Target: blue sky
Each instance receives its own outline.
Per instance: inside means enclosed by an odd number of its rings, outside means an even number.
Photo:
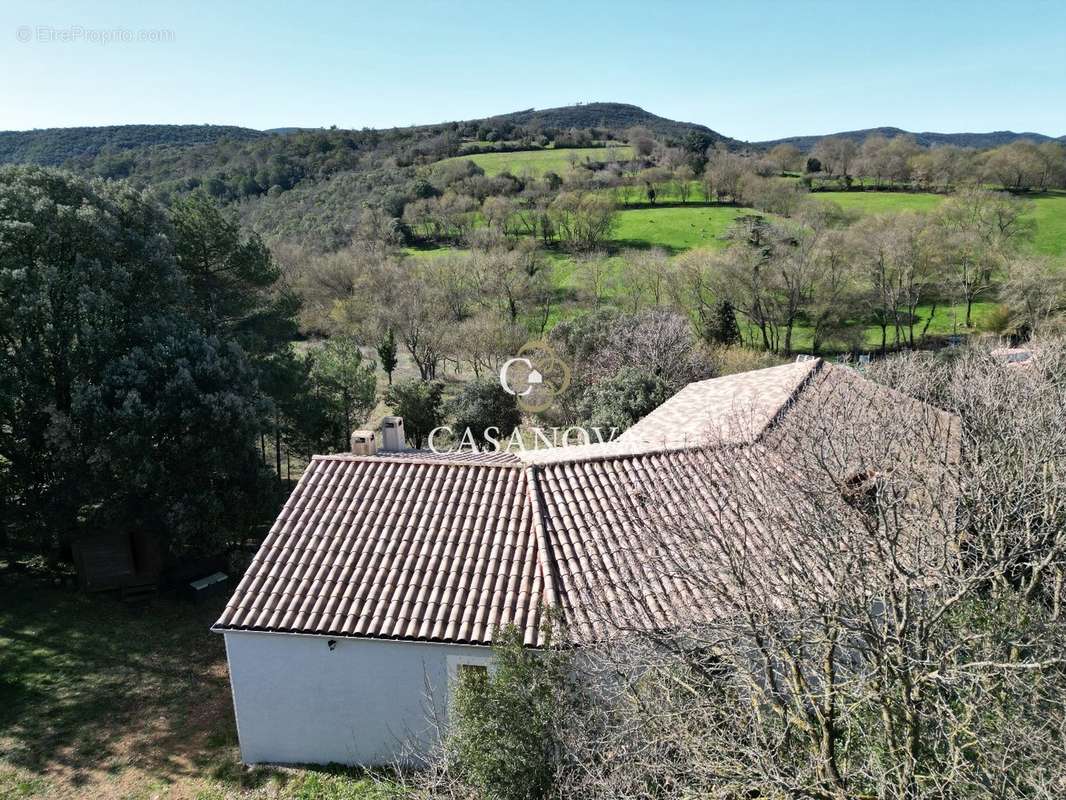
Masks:
[[[133,123],[220,123],[262,128],[285,126],[383,127],[478,117],[531,107],[551,107],[579,101],[626,101],[671,118],[699,122],[736,138],[752,140],[888,125],[915,130],[952,131],[1021,130],[1066,135],[1066,2],[949,2],[944,0],[843,2],[654,2],[418,2],[241,2],[24,2],[0,2],[0,129]],[[172,41],[92,42],[117,28],[135,37],[142,31],[171,31]],[[83,31],[76,41],[46,41],[75,31]]]

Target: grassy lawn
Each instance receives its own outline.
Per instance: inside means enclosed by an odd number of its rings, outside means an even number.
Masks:
[[[611,244],[620,247],[662,247],[674,253],[700,246],[724,246],[723,235],[737,217],[754,212],[744,208],[690,205],[648,209],[632,209],[619,211],[618,223],[611,236]]]
[[[917,321],[914,327],[916,342],[932,312],[933,316],[926,335],[940,337],[955,334],[968,334],[982,329],[988,319],[996,310],[997,304],[993,302],[977,302],[972,306],[972,328],[965,327],[965,305],[938,305],[934,312],[930,305],[919,306],[916,311]],[[812,328],[798,324],[794,329],[792,346],[795,351],[809,351],[812,345]],[[868,325],[863,329],[864,349],[870,352],[879,350],[881,342],[881,329],[875,325]],[[762,345],[757,329],[748,330],[743,318],[737,316],[745,342],[757,348]],[[894,327],[889,327],[887,334],[887,344],[890,349],[896,344]],[[830,350],[848,349],[842,343],[828,341],[827,346]],[[781,339],[783,344],[784,333],[782,329]],[[901,331],[901,336],[906,335],[906,331]]]
[[[440,162],[460,160],[471,160],[483,169],[487,175],[494,176],[506,171],[516,176],[527,175],[538,178],[549,172],[555,172],[561,175],[569,169],[572,162],[624,160],[631,158],[632,150],[629,145],[619,145],[614,147],[590,148],[567,148],[501,153],[484,153],[457,157]]]
[[[9,573],[0,573],[0,798],[101,798],[219,800],[226,798],[382,798],[395,795],[386,784],[340,770],[303,770],[263,767],[247,768],[240,765],[223,639],[207,630],[220,611],[222,600],[198,607],[163,598],[145,609],[130,609],[109,596],[88,596]]]
[[[818,199],[831,200],[847,210],[854,210],[862,214],[890,213],[910,210],[922,212],[933,210],[945,199],[945,195],[893,192],[820,192],[812,195]],[[1066,192],[1048,192],[1028,198],[1033,206],[1031,218],[1036,223],[1031,246],[1038,253],[1053,256],[1066,256]]]
[[[812,193],[812,198],[832,201],[845,210],[865,215],[911,211],[925,212],[933,210],[945,199],[945,195],[923,193],[883,192],[822,192]]]
[[[1049,192],[1033,198],[1034,210],[1033,215],[1036,225],[1033,241],[1033,248],[1040,253],[1053,256],[1066,256],[1066,192]]]

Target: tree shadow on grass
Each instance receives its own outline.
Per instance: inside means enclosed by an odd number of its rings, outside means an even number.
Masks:
[[[618,255],[623,251],[628,249],[635,250],[645,250],[658,249],[664,251],[671,256],[675,256],[692,248],[675,246],[653,241],[638,239],[614,239],[609,242],[611,255]]]
[[[61,771],[75,787],[92,781],[95,773],[116,774],[133,765],[167,784],[197,768],[196,761],[212,735],[228,736],[233,724],[223,639],[208,630],[219,609],[213,606],[194,607],[163,599],[143,610],[131,610],[110,597],[82,595],[26,581],[0,586],[0,755],[11,765],[36,772]]]

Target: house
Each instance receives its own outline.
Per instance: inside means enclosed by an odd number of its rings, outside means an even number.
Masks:
[[[954,419],[867,381],[852,370],[813,360],[690,384],[614,442],[531,451],[451,454],[398,450],[319,456],[312,460],[213,629],[225,636],[242,757],[245,762],[374,764],[389,762],[434,740],[436,721],[446,717],[451,684],[462,667],[488,667],[494,633],[506,625],[518,626],[528,647],[541,646],[546,608],[553,608],[575,642],[608,636],[615,625],[660,628],[721,611],[710,607],[681,582],[648,573],[642,521],[706,516],[726,534],[744,527],[756,532],[755,546],[764,558],[773,556],[773,523],[738,510],[726,476],[718,479],[726,453],[771,465],[774,478],[754,485],[772,499],[775,481],[788,481],[786,433],[791,425],[802,448],[817,448],[826,438],[814,424],[843,408],[868,421],[894,409],[903,418],[936,422],[935,447]],[[855,452],[856,470],[871,457]]]

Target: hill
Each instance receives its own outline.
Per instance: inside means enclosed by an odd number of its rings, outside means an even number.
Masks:
[[[118,125],[97,127],[48,128],[25,131],[0,131],[0,163],[30,163],[55,166],[73,159],[92,159],[104,151],[116,152],[158,145],[184,146],[214,143],[224,138],[232,140],[248,140],[265,136],[263,132],[243,127],[216,125]]]
[[[739,147],[740,142],[725,136],[701,124],[671,120],[654,114],[634,105],[610,102],[591,103],[544,109],[531,109],[490,117],[482,121],[487,124],[509,123],[531,129],[556,130],[572,128],[598,128],[620,133],[633,126],[644,127],[659,135],[680,140],[692,130],[709,135],[715,143],[720,142]]]
[[[1023,139],[1039,142],[1052,141],[1054,137],[1032,132],[999,131],[984,133],[957,133],[911,132],[895,127],[874,128],[819,135],[789,137],[752,143],[755,147],[771,148],[780,144],[790,144],[803,151],[809,151],[820,139],[830,136],[848,138],[860,143],[870,136],[879,135],[889,139],[904,135],[912,136],[919,145],[926,146],[950,145],[980,149],[996,147]],[[1066,141],[1066,136],[1059,137],[1058,141]]]

